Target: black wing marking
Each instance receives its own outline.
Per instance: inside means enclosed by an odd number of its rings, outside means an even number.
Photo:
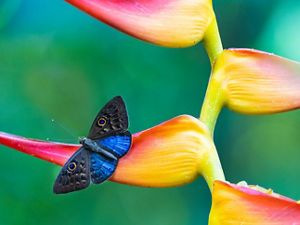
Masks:
[[[93,140],[100,139],[106,136],[117,134],[126,131],[128,128],[128,117],[127,112],[124,101],[123,101],[122,97],[118,96],[117,96],[107,103],[101,110],[98,114],[93,123],[90,129],[89,133],[87,137]]]
[[[56,179],[53,189],[54,193],[59,194],[71,192],[83,189],[89,186],[90,182],[90,152],[84,148],[82,147],[77,151],[76,151],[63,167],[60,172]]]

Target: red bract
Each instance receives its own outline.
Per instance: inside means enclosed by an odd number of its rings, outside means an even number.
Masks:
[[[80,145],[67,144],[51,142],[47,142],[38,140],[29,139],[14,135],[2,132],[0,132],[0,144],[4,145],[11,148],[17,149],[17,150],[35,157],[54,163],[58,165],[63,165],[68,159],[80,146]]]

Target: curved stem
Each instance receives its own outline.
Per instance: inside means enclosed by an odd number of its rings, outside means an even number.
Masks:
[[[206,93],[206,95],[202,107],[199,119],[208,126],[212,136],[215,128],[216,122],[223,105],[223,98],[222,87],[218,82],[213,79],[212,74],[211,76]],[[207,157],[206,164],[200,169],[209,187],[212,193],[213,188],[213,184],[215,180],[225,181],[225,177],[217,151],[215,146]],[[223,52],[223,48],[219,32],[217,23],[216,18],[214,18],[205,35],[204,40],[204,47],[209,57],[212,69],[217,58]]]
[[[205,34],[204,40],[203,41],[204,47],[209,57],[212,66],[218,55],[220,55],[223,51],[223,47],[219,32],[218,26],[215,16],[212,22],[208,28]]]
[[[213,134],[217,119],[221,111],[222,107],[224,103],[224,94],[222,88],[219,83],[214,80],[214,77],[211,76],[206,93],[206,94],[201,110],[200,117],[199,119],[207,125],[212,135],[214,135]]]
[[[213,187],[214,181],[218,180],[221,181],[226,181],[225,177],[220,161],[217,151],[214,146],[213,148],[207,156],[207,158],[205,161],[205,165],[202,165],[200,169],[202,175],[206,181],[211,192],[213,191]]]
[[[221,86],[217,85],[213,85],[212,77],[209,82],[204,101],[201,111],[199,119],[207,125],[211,132],[213,134],[217,118],[221,110],[223,103]],[[217,23],[216,18],[214,18],[205,35],[204,40],[204,46],[210,60],[212,68],[213,68],[214,63],[218,56],[223,52],[223,48],[219,32]]]

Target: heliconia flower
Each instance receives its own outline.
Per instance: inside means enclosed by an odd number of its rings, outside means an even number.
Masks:
[[[216,181],[214,185],[212,197],[212,207],[209,221],[209,225],[239,225],[243,224],[252,225],[265,225],[269,224],[284,225],[295,225],[300,224],[300,204],[286,197],[273,193],[272,190],[265,190],[251,186],[243,186]]]
[[[171,47],[185,47],[194,45],[203,39],[204,34],[211,23],[215,18],[212,6],[212,0],[134,0],[130,1],[126,0],[66,0],[66,1],[105,23],[110,25],[128,34],[145,41],[164,46]]]
[[[165,187],[182,185],[193,181],[200,173],[211,183],[216,173],[213,169],[219,167],[219,161],[213,162],[216,153],[214,145],[208,130],[205,125],[195,118],[187,115],[182,115],[147,130],[137,133],[133,135],[133,144],[131,149],[127,155],[121,158],[114,174],[111,178],[112,181],[133,185],[152,187]],[[0,133],[0,144],[13,148],[25,153],[62,166],[68,159],[79,147],[79,145],[74,145],[40,141],[28,139],[5,133]],[[217,176],[222,178],[222,174]]]
[[[231,109],[235,111],[247,114],[264,114],[280,112],[296,109],[300,107],[300,64],[296,62],[268,53],[255,50],[245,49],[230,49],[224,51],[219,57],[214,66],[212,78],[210,86],[213,92],[219,87],[221,91],[222,101]]]

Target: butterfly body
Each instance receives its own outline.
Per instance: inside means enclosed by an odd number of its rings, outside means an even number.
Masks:
[[[61,170],[55,182],[53,189],[55,193],[59,194],[71,192],[83,189],[89,186],[91,181],[96,184],[102,183],[110,177],[114,172],[117,166],[119,158],[123,157],[130,149],[132,140],[130,132],[128,130],[128,117],[124,102],[121,97],[115,97],[103,107],[103,108],[98,114],[93,123],[88,136],[80,140],[81,146],[70,158],[65,164]]]
[[[106,150],[100,146],[97,142],[87,138],[84,138],[80,140],[80,144],[82,144],[84,148],[90,151],[101,154],[105,157],[110,158],[116,160],[118,159],[113,155],[113,154],[108,151],[110,150]]]

